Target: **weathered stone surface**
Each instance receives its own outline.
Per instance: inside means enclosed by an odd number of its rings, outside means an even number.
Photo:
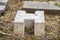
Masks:
[[[35,24],[34,25],[34,34],[37,36],[42,36],[43,35],[44,37],[45,33],[45,26],[44,25],[46,24],[42,23],[39,23],[41,24],[37,23]]]
[[[7,4],[9,0],[0,0],[0,4],[2,4],[6,5]]]
[[[2,12],[3,13],[5,10],[6,6],[4,5],[0,5],[0,16]]]
[[[14,33],[21,36],[22,37],[24,37],[24,33],[25,27],[23,23],[14,23]]]
[[[9,0],[0,0],[0,17],[2,12],[3,13],[5,10],[7,6]]]
[[[18,10],[14,21],[14,33],[18,34],[16,35],[22,34],[20,35],[24,35],[26,25],[24,24],[27,22],[24,23],[25,20],[34,20],[34,34],[37,36],[41,36],[45,33],[44,29],[44,25],[43,24],[45,23],[44,16],[44,11],[36,11],[35,14],[29,14],[24,11],[19,10],[19,12]],[[27,24],[28,26],[28,23]],[[40,24],[41,24],[41,25],[40,26]],[[38,30],[37,31],[37,29],[38,29]]]
[[[44,23],[45,22],[44,17],[44,11],[36,11],[35,14],[29,13],[31,14],[27,13],[25,12],[27,11],[23,11],[19,10],[19,12],[18,10],[14,21],[15,22],[25,23],[24,22],[25,19],[27,19],[31,20],[29,19],[34,20],[35,23]]]
[[[25,1],[23,5],[23,9],[31,9],[42,10],[60,10],[60,8],[56,6],[54,6],[54,2],[50,3],[46,2],[38,2],[34,1],[36,2],[29,1]]]

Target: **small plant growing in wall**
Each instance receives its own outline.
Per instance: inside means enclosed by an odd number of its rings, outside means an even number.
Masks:
[[[56,6],[60,7],[60,5],[57,1],[56,3],[55,1],[54,6]]]

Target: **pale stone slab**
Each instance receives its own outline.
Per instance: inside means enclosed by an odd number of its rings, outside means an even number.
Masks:
[[[6,5],[7,4],[9,0],[0,0],[0,4],[5,4]]]
[[[24,11],[18,10],[15,18],[14,23],[16,22],[19,23],[24,23],[24,19],[23,21],[24,17],[22,16],[25,16],[26,12]]]
[[[4,5],[0,5],[0,11],[3,11],[4,10],[6,6]]]
[[[35,11],[35,19],[34,17],[35,23],[45,23],[44,12],[45,11]],[[32,17],[31,16],[31,18],[32,18]]]
[[[45,24],[43,23],[39,23],[41,24],[37,23],[35,24],[34,25],[34,34],[37,36],[41,36],[45,35]]]
[[[8,6],[8,1],[10,0],[0,0],[0,17],[2,12],[3,13],[8,7],[7,4]]]
[[[45,22],[44,17],[44,11],[36,11],[35,14],[29,13],[31,14],[24,12],[26,11],[22,11],[21,10],[17,11],[17,12],[14,22],[17,22],[24,23],[24,19],[31,19],[35,20],[35,23],[44,23]]]
[[[24,37],[24,31],[25,27],[23,23],[14,23],[14,33],[21,36],[22,37]]]
[[[54,1],[53,3],[45,2],[41,2],[33,1],[35,2],[29,1],[25,1],[23,5],[23,9],[31,9],[42,10],[60,10],[60,7],[56,6],[54,6]]]
[[[34,20],[34,33],[36,36],[40,36],[44,34],[45,33],[44,29],[44,25],[43,24],[45,23],[44,16],[44,11],[36,11],[35,14],[31,14],[30,12],[30,14],[25,12],[26,11],[18,10],[14,21],[13,24],[14,22],[14,33],[21,36],[21,35],[24,36],[25,28],[26,25],[25,25],[24,21],[27,20]],[[41,30],[42,30],[42,31],[41,32]]]
[[[0,5],[0,17],[2,12],[3,13],[5,10],[6,6],[4,5]]]

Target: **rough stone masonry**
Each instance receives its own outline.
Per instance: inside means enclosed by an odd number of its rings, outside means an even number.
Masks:
[[[24,22],[26,20],[34,20],[34,35],[39,36],[41,36],[45,34],[45,32],[44,28],[45,30],[44,26],[45,22],[44,17],[44,11],[35,11],[35,13],[34,14],[30,13],[26,13],[26,11],[20,10],[18,10],[14,21],[13,24],[14,22],[14,33],[21,36],[22,38],[25,34],[24,35],[25,31],[25,26],[26,26]]]
[[[0,17],[2,12],[3,13],[6,9],[8,4],[8,2],[10,0],[0,0]]]

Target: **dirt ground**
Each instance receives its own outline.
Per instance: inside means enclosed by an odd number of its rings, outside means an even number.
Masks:
[[[60,40],[60,12],[58,11],[53,11],[55,12],[52,11],[48,12],[50,11],[45,11],[45,22],[46,20],[45,25],[46,34],[44,38],[44,39],[39,39],[41,38],[37,37],[39,38],[31,37],[32,40],[42,40],[46,39],[47,40]],[[8,8],[0,18],[0,30],[4,31],[5,32],[9,32],[7,31],[6,30],[1,28],[2,26],[3,28],[3,26],[7,28],[13,32],[12,29],[13,31],[13,23],[16,13],[16,11],[22,9],[22,2],[19,0],[10,0],[9,3]],[[14,40],[14,38],[10,36],[0,36],[0,40]],[[28,37],[26,40],[28,40],[30,38]]]

